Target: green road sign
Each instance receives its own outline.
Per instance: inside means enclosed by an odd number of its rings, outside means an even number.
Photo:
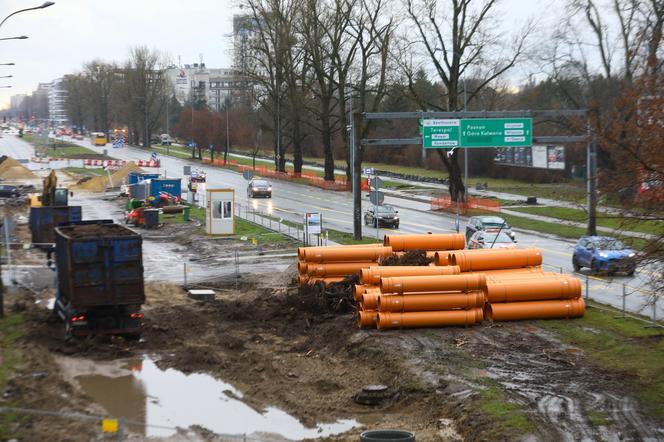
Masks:
[[[510,118],[508,119],[465,119],[461,120],[461,124],[460,147],[528,147],[532,146],[532,118]]]
[[[459,130],[461,120],[455,119],[426,119],[422,121],[422,130],[423,148],[451,148],[459,146],[460,131]]]
[[[435,148],[450,148],[461,147],[465,148],[486,147],[532,147],[532,118],[509,118],[505,119],[422,119],[421,131],[424,149]]]

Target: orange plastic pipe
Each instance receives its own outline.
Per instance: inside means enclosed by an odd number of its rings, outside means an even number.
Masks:
[[[338,249],[346,250],[352,248],[367,248],[384,247],[381,243],[369,244],[345,245],[317,247],[298,247],[298,260],[309,260],[308,256],[314,255],[318,252],[323,250]]]
[[[454,309],[483,308],[485,303],[484,291],[472,291],[474,292],[462,293],[431,294],[411,295],[380,295],[378,298],[378,310],[381,312],[404,312],[427,311],[442,311]]]
[[[449,259],[449,255],[455,251],[447,251],[443,250],[434,252],[434,260],[433,265],[448,265]],[[484,252],[487,249],[463,249],[458,252],[470,253]]]
[[[451,252],[448,259],[450,265],[458,265],[462,272],[469,271],[501,269],[535,266],[542,265],[542,254],[540,250],[536,248],[531,248],[527,249],[503,249],[499,250],[489,249],[485,249],[475,252],[459,251]]]
[[[465,248],[465,238],[463,234],[413,234],[409,235],[384,235],[384,245],[392,247],[394,251],[406,251],[419,249],[436,251],[437,250],[459,250]]]
[[[375,327],[377,323],[378,317],[378,312],[374,310],[359,310],[358,313],[358,325],[360,328]]]
[[[486,275],[487,281],[499,282],[515,280],[528,280],[546,278],[561,279],[568,276],[559,273],[553,272],[512,272],[510,273],[495,273]]]
[[[378,312],[378,329],[404,328],[425,327],[433,327],[457,325],[469,325],[483,321],[483,308],[474,308],[476,309],[464,310],[436,311],[428,312],[406,312],[402,313],[390,312]]]
[[[355,291],[354,296],[356,300],[356,301],[361,302],[362,300],[362,296],[363,294],[368,293],[381,294],[380,288],[376,286],[360,285],[356,285],[355,287]]]
[[[395,293],[400,294],[412,292],[430,292],[453,291],[460,291],[465,292],[484,289],[486,284],[486,277],[481,274],[461,274],[457,275],[423,276],[388,277],[386,278],[381,278],[381,292],[386,293]]]
[[[377,265],[377,262],[350,262],[338,263],[308,263],[307,269],[307,273],[312,276],[320,277],[343,276],[359,273],[364,268]]]
[[[298,261],[298,272],[300,275],[304,275],[307,274],[307,263],[304,261]]]
[[[544,273],[544,272],[541,266],[532,266],[530,267],[526,267],[506,269],[487,270],[473,271],[463,272],[463,274],[479,274],[477,273],[485,274],[487,278],[495,276],[510,275],[540,275]]]
[[[460,269],[456,266],[442,266],[438,267],[434,266],[376,266],[361,270],[361,280],[363,284],[379,285],[381,277],[412,276],[443,275],[460,274]]]
[[[308,279],[309,279],[307,275],[303,275],[302,274],[298,275],[298,283],[300,286],[305,285],[308,283]]]
[[[392,248],[379,246],[380,247],[362,247],[336,248],[322,248],[314,250],[305,250],[305,255],[307,262],[359,262],[364,261],[371,262],[375,262],[384,257],[392,255]]]
[[[495,303],[529,301],[557,299],[571,299],[580,297],[582,288],[580,280],[576,278],[557,274],[548,276],[544,276],[534,279],[514,279],[499,281],[487,280],[486,294],[488,302]]]
[[[362,310],[377,310],[378,306],[378,299],[381,295],[381,292],[365,292],[362,296],[361,300]]]
[[[585,302],[582,298],[567,300],[554,300],[523,302],[517,302],[488,304],[487,311],[487,319],[494,321],[504,321],[534,319],[571,318],[583,316],[585,311]]]

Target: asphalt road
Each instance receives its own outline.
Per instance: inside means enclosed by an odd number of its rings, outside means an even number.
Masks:
[[[304,212],[322,212],[325,227],[341,231],[352,232],[352,195],[348,192],[335,192],[284,181],[272,181],[273,199],[248,199],[246,195],[247,183],[239,173],[219,168],[204,166],[186,160],[161,155],[160,173],[168,177],[183,178],[183,166],[188,165],[207,173],[208,188],[233,188],[236,192],[236,203],[244,210],[248,207],[288,220],[302,222]],[[587,274],[590,298],[620,308],[622,304],[623,285],[625,285],[627,310],[650,316],[653,310],[647,305],[651,293],[647,291],[647,279],[652,276],[648,270],[639,269],[634,277],[623,276],[601,277],[589,275],[583,270],[578,276],[585,280]],[[386,197],[385,202],[399,209],[400,227],[398,231],[381,228],[379,234],[418,233],[430,232],[442,233],[455,231],[454,217],[446,214],[431,212],[428,204],[396,197]],[[572,273],[571,260],[574,242],[547,235],[515,229],[520,247],[538,247],[543,251],[545,270]],[[118,148],[93,146],[87,140],[73,141],[100,153],[105,149],[111,157],[126,160],[148,160],[151,154],[144,150],[128,147]],[[7,153],[18,158],[32,157],[32,146],[16,137],[5,135],[0,141],[0,153]],[[376,229],[364,226],[363,235],[370,237],[376,237]],[[664,299],[657,303],[657,317],[664,317]],[[363,211],[372,204],[363,195]],[[460,227],[464,232],[466,219],[462,218]]]

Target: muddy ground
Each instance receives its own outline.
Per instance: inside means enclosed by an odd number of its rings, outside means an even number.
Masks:
[[[16,291],[7,299],[8,311],[25,316],[25,335],[15,347],[23,360],[16,375],[11,377],[0,404],[99,415],[105,412],[59,371],[53,357],[75,356],[97,361],[110,361],[150,354],[161,368],[175,368],[186,373],[204,372],[224,380],[244,393],[243,401],[259,410],[275,405],[309,425],[347,418],[357,419],[364,428],[402,428],[416,432],[418,441],[459,440],[638,440],[662,438],[662,423],[649,420],[630,397],[628,388],[620,377],[596,368],[580,349],[563,345],[551,334],[527,322],[438,329],[377,331],[357,329],[354,312],[335,313],[310,292],[302,293],[292,285],[295,265],[285,272],[243,273],[238,282],[232,274],[205,283],[217,291],[217,299],[209,303],[189,299],[179,284],[148,282],[144,337],[139,343],[118,338],[95,338],[64,345],[62,324],[45,307],[53,289]],[[145,232],[145,246],[168,245],[168,261],[176,264],[193,253],[208,260],[208,266],[231,266],[209,260],[225,253],[228,244],[196,241],[196,224],[191,224],[186,232],[168,225],[161,231]],[[22,440],[104,440],[97,427],[78,421],[39,416],[23,417],[14,429]],[[486,393],[499,386],[508,401],[524,409],[533,425],[521,430],[506,426],[485,410]],[[389,388],[379,405],[361,405],[354,400],[364,386],[381,383]],[[172,440],[219,440],[201,428],[174,436]],[[357,440],[360,428],[329,440]],[[35,251],[21,251],[21,259],[38,259]],[[18,229],[17,236],[23,239],[25,226]],[[598,424],[593,415],[607,416]]]
[[[49,319],[49,312],[33,303],[19,303],[27,318],[28,334],[22,342],[39,362],[32,371],[54,371],[48,362],[50,355],[70,355],[106,361],[146,354],[158,355],[157,363],[160,368],[175,368],[184,372],[205,372],[230,383],[244,393],[244,401],[258,409],[276,405],[310,425],[345,418],[354,418],[367,428],[402,428],[416,432],[419,440],[629,440],[658,439],[657,424],[642,416],[619,377],[596,369],[579,349],[559,344],[550,334],[527,323],[484,324],[477,327],[394,331],[358,331],[353,314],[331,315],[316,301],[300,295],[297,289],[285,287],[286,278],[281,275],[275,279],[257,278],[244,280],[240,291],[233,290],[234,280],[218,281],[219,295],[214,302],[193,301],[178,287],[166,284],[149,284],[144,339],[137,343],[119,339],[91,339],[67,347],[62,341],[62,325]],[[481,391],[499,383],[508,393],[509,400],[523,406],[535,425],[531,431],[522,435],[500,425],[481,410]],[[389,387],[389,398],[379,406],[358,405],[353,399],[367,384],[383,384]],[[77,397],[73,410],[86,410],[86,398],[71,386],[59,381],[56,389]],[[603,427],[592,426],[591,413],[602,413],[609,417]],[[358,429],[353,431],[330,440],[357,440]],[[57,408],[57,397],[49,404]],[[88,403],[88,413],[95,408]],[[38,384],[31,387],[39,392]]]

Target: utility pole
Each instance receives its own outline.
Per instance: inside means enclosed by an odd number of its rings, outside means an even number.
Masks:
[[[588,216],[587,235],[592,236],[596,235],[596,217],[597,195],[596,191],[597,177],[597,163],[596,140],[596,135],[591,131],[589,123],[588,128],[588,136],[586,172],[587,178],[587,194]]]
[[[357,157],[358,151],[356,129],[360,127],[361,117],[361,113],[352,113],[351,136],[351,149],[353,192],[353,220],[354,240],[362,240],[362,225],[361,202],[361,174],[359,170],[361,164]]]
[[[467,204],[469,191],[468,188],[468,148],[464,148],[464,186],[465,190],[464,195],[464,200]],[[467,85],[466,80],[464,75],[463,83],[464,87],[464,112],[467,112]],[[458,227],[457,230],[458,233]]]
[[[229,148],[230,143],[229,122],[229,115],[230,105],[231,101],[230,98],[227,98],[226,105],[226,138],[226,146],[224,158],[224,163],[226,164],[228,160]]]

